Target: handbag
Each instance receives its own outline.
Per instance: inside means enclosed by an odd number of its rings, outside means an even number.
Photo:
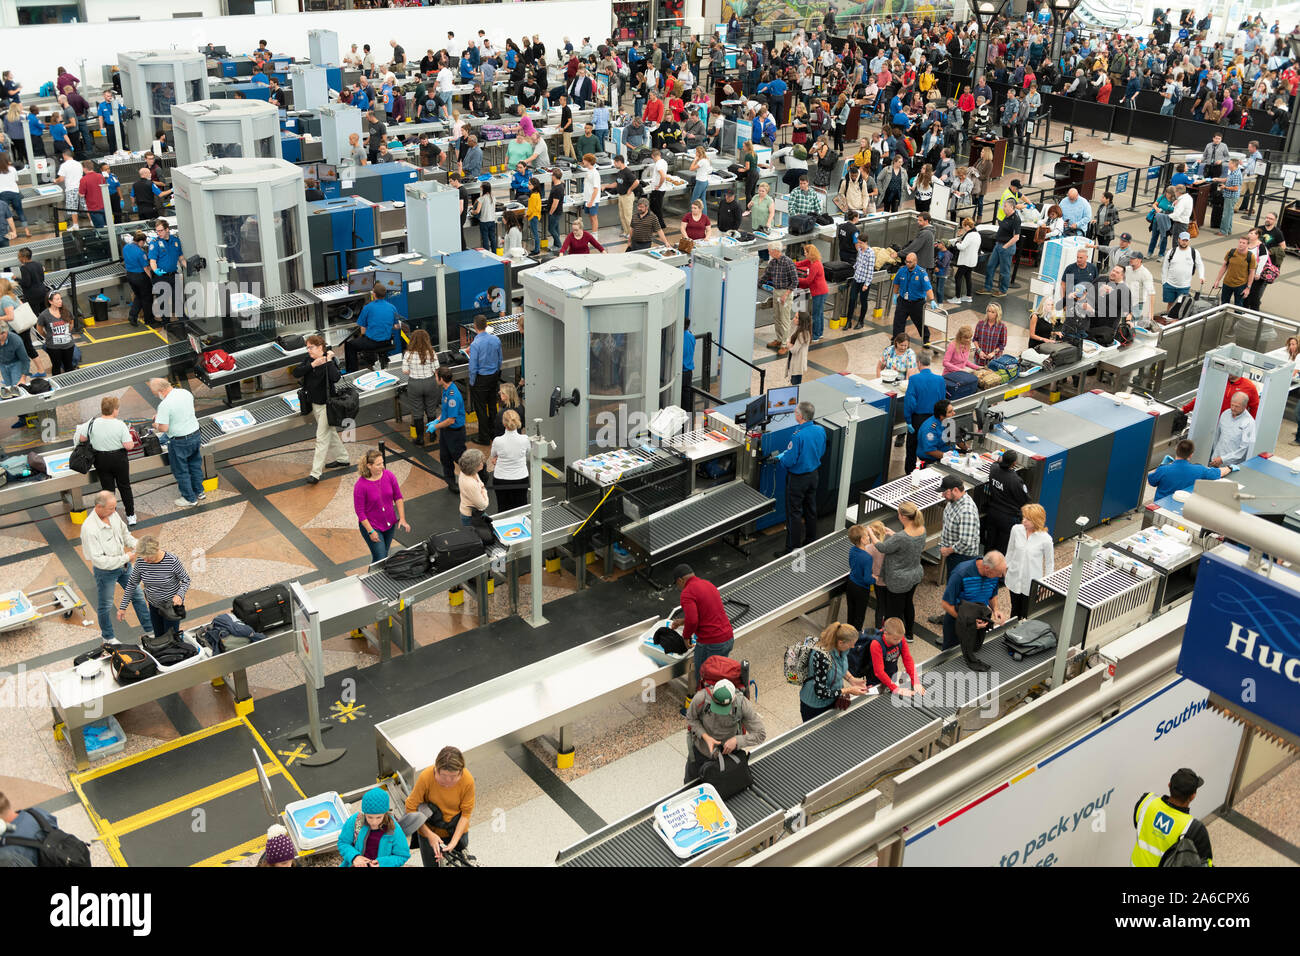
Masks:
[[[702,783],[712,786],[725,801],[753,785],[753,779],[748,763],[748,752],[737,750],[725,755],[719,749],[716,753],[716,760],[712,757],[700,764],[700,778]]]
[[[86,440],[82,442],[77,442],[69,458],[69,468],[83,475],[88,474],[94,464],[94,451],[91,445],[91,439],[93,435],[93,423],[95,419],[93,416],[88,425]]]
[[[15,332],[20,333],[28,331],[36,325],[37,317],[31,305],[26,302],[20,302],[14,310],[14,316],[10,323],[10,329]]]
[[[1199,233],[1199,227],[1194,219],[1188,221],[1187,230],[1190,238],[1194,239],[1198,237]]]

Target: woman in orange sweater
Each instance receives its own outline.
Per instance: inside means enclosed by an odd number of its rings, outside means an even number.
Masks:
[[[810,310],[812,322],[812,338],[814,342],[821,339],[823,332],[823,311],[828,292],[828,285],[825,278],[821,255],[811,242],[804,246],[805,258],[796,264],[800,274],[799,287],[808,289],[811,295]]]

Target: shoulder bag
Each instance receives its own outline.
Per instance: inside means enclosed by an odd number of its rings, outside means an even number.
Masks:
[[[93,416],[88,425],[86,439],[76,443],[69,459],[69,466],[72,470],[84,475],[89,473],[94,464],[94,451],[91,444],[93,433],[93,423],[95,419]]]

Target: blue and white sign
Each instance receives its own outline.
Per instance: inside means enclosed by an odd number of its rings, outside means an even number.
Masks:
[[[1116,194],[1123,193],[1127,191],[1129,179],[1129,173],[1123,173],[1117,177],[1115,190]]]
[[[1269,576],[1245,568],[1246,551],[1230,546],[1223,546],[1202,556],[1177,671],[1235,705],[1291,733],[1300,733],[1300,576],[1274,565]]]

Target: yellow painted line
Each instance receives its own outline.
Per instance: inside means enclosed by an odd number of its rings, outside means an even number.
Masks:
[[[111,855],[113,854],[113,847],[116,842],[107,821],[102,818],[93,807],[82,790],[82,782],[76,773],[70,776],[73,789],[86,812],[90,821],[102,838]],[[125,866],[125,862],[121,861],[118,865]]]
[[[1030,384],[1025,384],[1025,385],[1008,391],[1004,393],[1004,399],[1009,400],[1027,393],[1032,390]]]
[[[1009,782],[1014,785],[1036,771],[1037,767],[1030,767],[1022,773],[1015,777]]]
[[[98,344],[122,340],[142,336],[149,336],[157,333],[156,329],[144,329],[118,335],[106,337],[101,339],[90,339],[94,344]]]
[[[241,718],[252,735],[268,756],[274,767],[291,785],[301,798],[306,799],[306,795],[274,751],[267,744],[258,732],[246,718]]]
[[[541,462],[540,466],[545,473],[556,479],[563,479],[563,475],[552,466],[545,462]]]
[[[224,722],[168,742],[144,752],[89,770],[70,775],[74,784],[95,779],[160,755],[197,741],[245,724],[241,718],[232,718]]]
[[[254,768],[151,808],[109,825],[112,833],[119,837],[193,808],[205,802],[253,785],[258,787],[258,776]],[[279,774],[273,767],[268,776]]]
[[[120,847],[120,842],[115,836],[110,833],[105,836],[101,842],[103,843],[115,865],[122,868],[126,868],[130,865],[125,859]]]
[[[170,340],[157,328],[150,328],[148,331],[159,339],[165,344],[171,344]]]
[[[232,862],[236,862],[254,854],[259,854],[265,849],[266,835],[265,834],[225,851],[221,852],[201,861],[191,864],[192,867],[209,867],[224,866]]]

